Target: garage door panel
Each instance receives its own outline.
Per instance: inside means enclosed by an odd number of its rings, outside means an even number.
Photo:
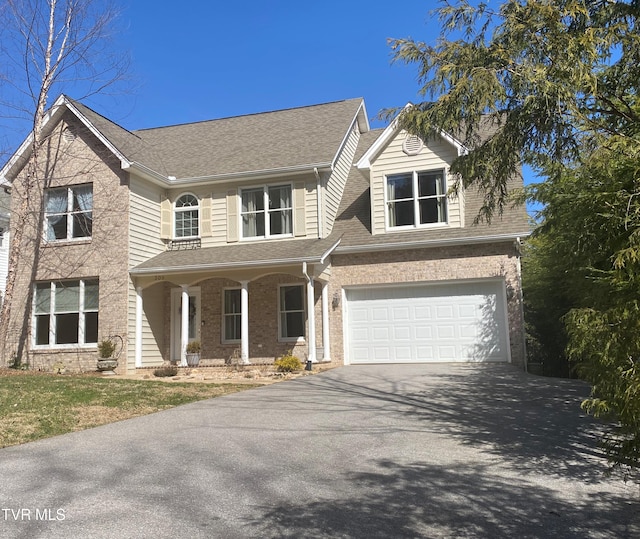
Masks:
[[[411,329],[407,324],[402,326],[393,326],[393,337],[396,342],[401,341],[410,341],[412,337]]]
[[[458,284],[409,286],[347,290],[347,336],[349,361],[354,363],[383,362],[490,361],[507,361],[507,326],[502,297],[504,284],[495,281]]]

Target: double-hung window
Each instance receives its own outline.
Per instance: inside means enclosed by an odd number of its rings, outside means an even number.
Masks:
[[[74,186],[48,189],[45,194],[45,221],[47,241],[68,240],[82,238],[90,238],[92,234],[93,186],[89,185]]]
[[[223,342],[236,342],[241,340],[241,289],[225,289],[223,296]]]
[[[305,310],[304,289],[304,285],[282,285],[279,289],[279,338],[283,341],[296,341],[305,336]]]
[[[292,216],[293,212],[291,186],[286,184],[278,186],[266,186],[258,188],[244,189],[241,192],[242,207],[241,211],[242,223],[242,238],[266,238],[291,235],[293,233]]]
[[[447,222],[446,189],[444,170],[413,172],[386,176],[387,222],[389,228],[397,228],[401,227],[412,228]]]
[[[177,239],[182,239],[195,238],[199,237],[199,201],[193,194],[185,194],[178,198],[175,203],[175,209],[174,213],[175,217],[174,236]]]
[[[97,343],[98,331],[99,284],[97,280],[76,280],[72,281],[61,281],[43,282],[35,284],[34,311],[34,338],[36,346],[46,346]]]

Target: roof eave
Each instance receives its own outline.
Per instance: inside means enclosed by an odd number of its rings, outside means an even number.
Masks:
[[[532,233],[529,231],[483,236],[478,236],[432,240],[421,240],[409,242],[400,242],[352,245],[348,245],[336,248],[336,254],[345,254],[360,253],[384,250],[397,250],[421,248],[431,248],[452,246],[497,243],[512,241],[527,237]]]

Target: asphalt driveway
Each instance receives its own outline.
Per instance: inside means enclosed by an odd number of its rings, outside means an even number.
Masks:
[[[178,408],[85,431],[0,450],[0,538],[215,537],[378,538],[435,537],[496,538],[640,538],[639,488],[604,476],[606,466],[595,445],[598,425],[580,411],[579,404],[589,391],[581,382],[533,377],[507,365],[447,365],[352,366]]]

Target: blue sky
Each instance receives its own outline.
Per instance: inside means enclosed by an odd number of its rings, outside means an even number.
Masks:
[[[327,0],[323,2],[275,1],[213,2],[209,1],[165,2],[132,0],[124,3],[117,44],[131,55],[130,90],[107,98],[92,98],[86,103],[130,129],[187,122],[300,106],[364,96],[370,118],[384,108],[399,106],[417,99],[416,68],[391,63],[387,37],[410,37],[433,41],[438,33],[438,22],[428,16],[436,2],[407,0],[399,7],[387,1]],[[377,127],[384,124],[379,121],[372,121]]]

